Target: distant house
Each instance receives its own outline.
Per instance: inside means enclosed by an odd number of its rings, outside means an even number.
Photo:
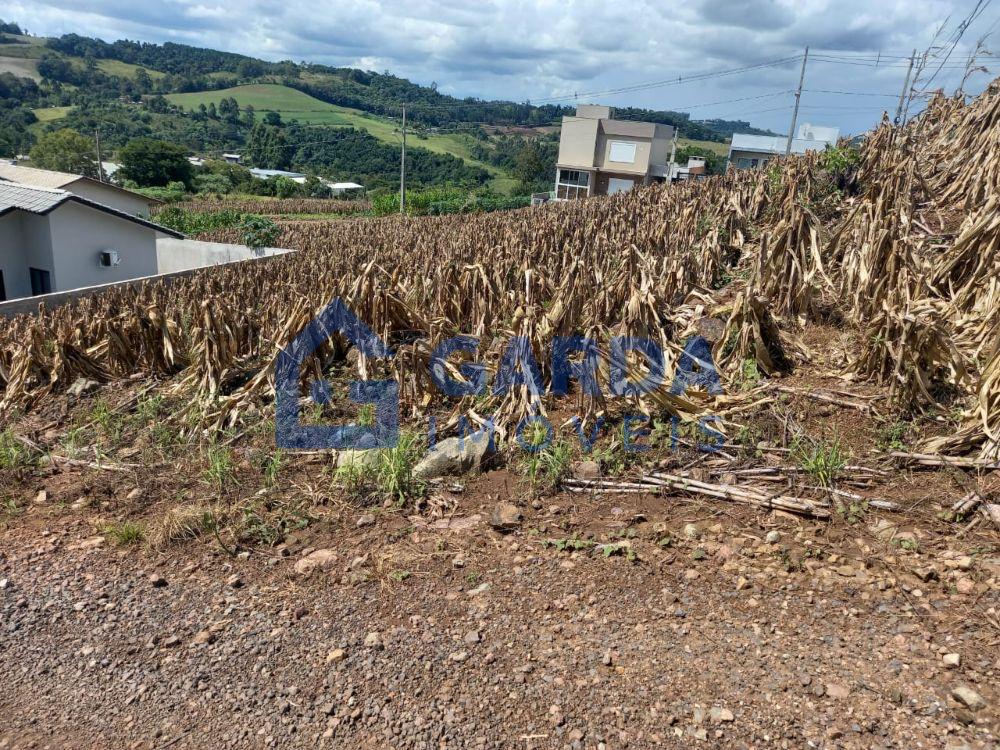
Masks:
[[[113,208],[130,215],[149,219],[152,206],[162,202],[112,184],[81,175],[34,168],[6,163],[0,163],[0,186],[5,181],[36,188],[62,190]]]
[[[242,160],[242,155],[235,153],[223,153],[222,156],[223,160],[227,162],[236,164],[240,164]]]
[[[251,175],[255,178],[265,180],[280,177],[284,177],[299,184],[304,184],[307,180],[306,174],[280,170],[253,168],[249,170]]]
[[[787,136],[765,136],[745,134],[734,134],[731,142],[728,163],[738,169],[748,169],[766,165],[771,159],[786,154]],[[822,151],[829,145],[836,145],[839,137],[839,129],[830,127],[816,126],[804,122],[800,127],[796,138],[792,139],[791,153],[800,155],[812,151]]]
[[[183,238],[181,234],[119,209],[62,189],[33,187],[9,181],[0,181],[0,299],[11,299],[108,283],[152,275],[158,272],[157,237]]]
[[[205,164],[205,160],[203,158],[195,156],[187,157],[188,162],[193,166],[197,167],[201,167]]]
[[[332,194],[336,196],[351,195],[364,192],[364,186],[353,182],[328,182],[324,183],[331,189]]]
[[[114,162],[106,161],[102,161],[101,166],[105,177],[111,180],[114,180],[117,173],[121,169],[122,165]]]
[[[671,174],[669,163],[674,127],[661,124],[613,119],[610,107],[594,105],[579,105],[574,116],[563,117],[555,189],[555,200],[569,200],[596,195],[606,195],[630,190],[637,185],[665,181]]]
[[[697,179],[703,179],[708,176],[707,167],[707,159],[703,157],[689,157],[687,165],[671,164],[670,178],[672,182],[677,181]]]

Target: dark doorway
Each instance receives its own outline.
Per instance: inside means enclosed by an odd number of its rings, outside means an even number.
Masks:
[[[6,296],[4,280],[3,272],[4,271],[0,270],[0,301],[4,301],[7,299]]]
[[[46,294],[51,293],[51,284],[49,271],[35,268],[29,268],[32,295]]]

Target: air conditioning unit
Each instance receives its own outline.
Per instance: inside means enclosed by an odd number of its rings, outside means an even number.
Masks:
[[[100,251],[99,256],[99,265],[102,267],[111,267],[120,265],[121,260],[118,251],[109,249]]]

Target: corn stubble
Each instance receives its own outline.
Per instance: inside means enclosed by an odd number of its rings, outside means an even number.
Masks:
[[[662,346],[671,368],[704,315],[727,321],[715,345],[715,361],[732,377],[751,358],[764,374],[790,369],[810,355],[795,333],[832,311],[861,334],[847,374],[884,385],[893,401],[904,408],[929,408],[947,397],[967,406],[960,430],[927,443],[925,450],[1000,459],[1000,89],[996,83],[971,104],[939,95],[921,116],[900,130],[885,121],[864,143],[856,171],[830,170],[821,153],[790,159],[777,166],[667,187],[654,186],[611,197],[487,215],[285,223],[279,244],[301,251],[289,256],[207,270],[173,282],[118,290],[0,324],[0,410],[27,408],[82,376],[108,381],[140,373],[171,379],[170,388],[191,398],[184,424],[211,430],[230,427],[274,397],[273,365],[278,352],[328,302],[338,296],[397,353],[391,362],[347,358],[348,344],[336,335],[308,361],[305,375],[316,376],[336,361],[348,361],[362,378],[390,375],[398,379],[404,420],[448,404],[454,424],[463,414],[480,423],[491,414],[507,438],[516,421],[552,405],[523,385],[496,397],[443,400],[426,369],[436,342],[459,333],[481,337],[479,359],[494,368],[511,336],[526,337],[547,381],[552,337],[582,333],[598,343],[607,375],[607,343],[615,334],[651,338]],[[650,414],[669,413],[690,421],[708,413],[725,415],[741,396],[671,395],[668,384],[627,404]],[[608,406],[598,398],[575,394],[581,414],[591,421]]]

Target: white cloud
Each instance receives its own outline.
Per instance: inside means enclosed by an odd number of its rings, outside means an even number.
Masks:
[[[2,14],[40,34],[77,33],[102,37],[183,42],[264,57],[386,69],[424,84],[435,80],[444,93],[525,100],[604,90],[797,55],[806,44],[823,53],[903,55],[927,46],[938,24],[951,14],[953,24],[969,11],[960,0],[762,0],[711,0],[669,5],[653,0],[577,0],[485,0],[475,3],[464,0],[348,0],[319,6],[305,0],[247,0],[239,6],[217,0],[163,0],[157,3],[136,3],[131,0],[13,0]],[[817,60],[808,68],[802,113],[809,119],[856,132],[875,123],[883,108],[893,108],[905,71],[899,59],[876,68]],[[607,104],[685,110],[691,105],[770,94],[793,88],[799,75],[796,63],[730,77],[602,97]],[[785,95],[745,102],[733,102],[691,109],[692,116],[743,119],[777,130],[787,127],[792,97]],[[961,70],[949,68],[935,81],[954,86],[961,78]],[[995,18],[985,16],[967,34],[970,44]],[[879,94],[885,96],[848,96],[819,90]],[[952,61],[964,60],[961,46]]]

